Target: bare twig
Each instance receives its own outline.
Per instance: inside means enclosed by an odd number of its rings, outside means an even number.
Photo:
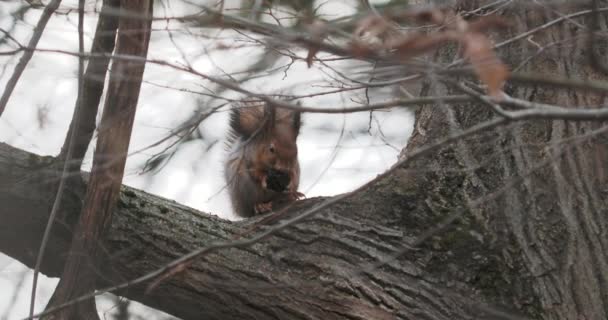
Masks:
[[[70,159],[74,159],[73,164],[70,168],[71,171],[78,172],[87,149],[94,132],[96,125],[95,123],[99,105],[104,88],[104,84],[112,52],[114,49],[119,14],[110,14],[116,11],[119,6],[119,0],[104,0],[99,17],[91,49],[90,55],[85,55],[85,58],[89,58],[89,62],[83,78],[82,88],[82,92],[76,105],[68,133],[64,142],[59,158],[65,160],[73,138],[74,139],[73,150]]]
[[[66,182],[68,178],[69,170],[69,161],[71,156],[71,152],[68,152],[63,168],[59,184],[55,198],[43,236],[36,260],[33,277],[32,287],[31,292],[29,313],[30,317],[33,315],[35,306],[37,284],[40,268],[51,232],[52,227],[60,207],[62,200]],[[79,50],[80,54],[84,54],[83,41],[84,43],[83,32],[84,6],[84,0],[79,0],[79,19],[78,23],[79,45]],[[79,57],[78,76],[78,94],[77,105],[82,93],[82,73],[84,66],[84,57]],[[23,69],[19,73],[21,73],[27,64],[27,60],[23,65]],[[0,104],[0,115],[3,108]],[[5,95],[9,89],[8,85],[5,92]],[[53,11],[54,11],[59,4],[58,0],[57,5]],[[24,57],[29,52],[25,52]],[[15,84],[19,76],[16,77]],[[48,19],[44,22],[45,26]],[[48,11],[45,8],[45,13]],[[42,16],[40,21],[43,21]],[[40,34],[43,32],[40,29]]]
[[[13,289],[14,289],[12,296],[8,302],[8,307],[5,312],[1,319],[4,320],[10,320],[9,317],[14,307],[17,306],[17,302],[19,297],[20,292],[21,292],[26,281],[29,270],[28,268],[24,268],[22,272],[18,275],[19,279],[18,282],[14,285]]]
[[[16,66],[14,71],[11,77],[8,81],[1,97],[0,98],[0,116],[2,115],[16,85],[31,58],[32,58],[34,51],[25,51],[23,55]],[[62,0],[52,0],[45,8],[33,32],[32,37],[27,46],[31,48],[36,48],[48,21],[57,8],[58,8]]]
[[[87,72],[83,75],[85,55],[84,50],[84,33],[83,29],[84,9],[84,1],[80,0],[79,5],[78,32],[79,42],[78,95],[71,126],[62,151],[59,157],[64,163],[55,201],[46,227],[38,254],[34,270],[33,281],[30,303],[30,315],[32,314],[35,303],[36,291],[39,269],[43,259],[51,229],[60,208],[66,181],[74,177],[78,177],[80,173],[80,167],[91,135],[83,138],[83,131],[91,127],[95,128],[95,118],[104,83],[105,74],[110,60],[106,58],[92,58],[87,68]],[[114,41],[117,25],[117,16],[105,14],[108,10],[118,7],[118,0],[106,0],[103,4],[92,48],[93,53],[111,53],[114,46]],[[81,130],[72,131],[74,126]],[[88,111],[83,115],[82,110]],[[81,118],[88,116],[85,120]]]
[[[601,41],[597,35],[602,29],[600,23],[600,15],[599,0],[592,0],[592,8],[593,14],[591,20],[591,26],[589,29],[589,37],[588,41],[589,47],[589,52],[591,59],[592,65],[601,72],[608,76],[608,64],[605,60],[601,60],[606,57],[599,54],[597,47],[598,43],[605,43],[605,41]]]
[[[533,28],[525,32],[521,33],[514,37],[507,40],[501,42],[495,45],[494,48],[499,48],[525,38],[535,33],[543,30],[563,21],[568,20],[572,18],[594,13],[604,12],[608,11],[608,7],[603,7],[596,10],[583,10],[559,17],[535,28]]]
[[[109,226],[122,181],[126,159],[145,63],[118,61],[113,64],[101,124],[104,128],[99,137],[93,161],[93,172],[90,178],[84,203],[77,228],[72,240],[68,258],[65,264],[60,281],[48,305],[47,309],[81,295],[95,287],[95,273],[87,259],[98,260],[100,250],[98,240]],[[137,19],[127,16],[121,16],[117,43],[117,51],[126,54],[145,57],[148,49],[151,19]],[[80,317],[89,319],[98,318],[94,301],[83,301],[85,302],[63,310],[56,317],[60,319],[73,319]],[[137,12],[151,16],[152,12],[152,0],[130,0],[121,2],[121,10]],[[73,140],[76,135],[74,133],[69,140]]]
[[[457,88],[461,91],[469,95],[482,103],[487,105],[491,107],[493,111],[502,116],[506,118],[511,118],[507,111],[504,110],[499,104],[492,101],[489,97],[485,97],[483,94],[479,93],[472,89],[456,81],[446,80],[445,82],[449,83]]]
[[[403,104],[409,104],[406,98],[401,102],[396,101],[383,104],[378,104],[371,108],[368,106],[356,107],[345,109],[333,109],[307,108],[275,99],[265,94],[261,94],[250,91],[231,81],[202,73],[192,68],[172,63],[162,60],[153,59],[124,55],[114,55],[112,59],[120,59],[130,61],[143,61],[169,67],[195,75],[233,90],[261,100],[277,107],[294,110],[299,110],[305,112],[338,113],[367,111],[375,109],[380,109]],[[563,110],[544,111],[522,111],[513,116],[513,120],[521,120],[528,118],[563,119],[566,120],[600,120],[608,118],[608,112],[607,108],[594,109],[569,109],[563,108]],[[591,80],[583,80],[548,77],[526,74],[512,74],[509,79],[520,82],[537,83],[582,89],[601,92],[608,92],[608,84],[601,81]],[[445,98],[424,97],[416,99],[409,99],[412,105],[434,102],[438,99],[446,100]],[[453,100],[463,101],[470,98],[460,96],[453,96]],[[64,52],[64,53],[77,56],[77,53]],[[449,75],[454,71],[447,71]]]

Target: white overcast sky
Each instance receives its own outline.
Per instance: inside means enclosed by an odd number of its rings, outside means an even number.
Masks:
[[[222,160],[224,156],[224,141],[227,128],[227,112],[221,112],[207,119],[200,129],[204,139],[190,142],[180,149],[164,169],[155,175],[141,173],[142,164],[165,145],[135,153],[164,137],[198,108],[198,95],[162,87],[200,91],[204,87],[215,88],[204,80],[166,67],[147,65],[139,101],[124,183],[222,217],[234,219],[228,200],[223,189]],[[302,174],[300,190],[308,196],[333,195],[351,190],[382,172],[395,162],[399,150],[405,145],[413,128],[413,118],[408,111],[394,110],[389,112],[374,112],[371,122],[369,113],[342,115],[328,115],[306,114],[298,144]],[[77,61],[74,57],[55,53],[36,53],[24,73],[0,121],[0,141],[42,155],[57,155],[63,142],[71,117],[76,97]],[[235,32],[190,29],[191,34],[180,32],[186,28],[174,21],[168,22],[155,22],[148,57],[177,63],[187,61],[199,72],[219,76],[226,72],[242,71],[254,60],[261,50],[249,47],[218,52],[205,53],[220,41],[227,45],[233,44]],[[0,319],[18,319],[27,315],[31,285],[31,270],[0,253]],[[271,93],[289,88],[297,94],[317,92],[331,83],[331,71],[314,66],[309,69],[303,61],[298,61],[283,72],[246,83],[246,87],[254,91]],[[77,17],[76,13],[56,16],[51,19],[39,44],[39,48],[77,51]],[[331,107],[352,106],[363,99],[363,91],[303,101],[308,106]],[[328,18],[354,13],[355,1],[323,1],[320,12]],[[24,43],[28,40],[42,10],[29,10],[23,22],[19,22],[11,34]],[[37,310],[43,309],[58,280],[42,277],[38,290]],[[172,0],[169,5],[155,8],[155,16],[176,16],[193,11],[180,2]],[[0,28],[8,29],[13,19],[9,16],[23,1],[1,1],[0,6]],[[1,56],[0,81],[5,84],[18,58]],[[85,47],[89,49],[97,18],[92,12],[85,17]],[[100,300],[100,313],[106,317],[113,312],[114,303],[105,297]],[[141,308],[136,309],[146,319],[161,319]],[[77,1],[64,1],[60,10],[77,7]],[[205,40],[192,34],[204,34],[223,38],[223,40]],[[88,11],[102,2],[87,0]],[[279,60],[276,66],[289,64],[289,60]],[[337,68],[348,68],[347,64],[336,64]],[[294,51],[303,57],[306,52]],[[87,160],[85,168],[91,165]]]

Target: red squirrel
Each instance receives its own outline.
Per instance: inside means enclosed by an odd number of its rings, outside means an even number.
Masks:
[[[299,183],[300,173],[296,141],[298,136],[301,124],[300,112],[276,107],[266,104],[258,104],[247,102],[232,110],[229,121],[230,131],[227,145],[228,155],[225,165],[224,172],[227,185],[234,211],[238,217],[248,217],[270,211],[277,206],[283,205],[298,199],[304,195],[297,191]]]

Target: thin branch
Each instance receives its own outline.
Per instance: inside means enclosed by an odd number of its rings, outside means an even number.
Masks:
[[[0,116],[2,115],[16,85],[31,58],[32,58],[34,51],[25,51],[17,65],[11,77],[6,84],[4,91],[0,99]],[[49,20],[55,10],[59,7],[61,0],[52,0],[45,8],[34,30],[31,38],[28,44],[28,48],[36,48],[36,47]]]
[[[463,84],[456,81],[446,80],[445,82],[450,84],[454,86],[459,90],[469,95],[477,100],[482,103],[491,107],[495,113],[499,114],[499,115],[504,117],[510,119],[509,113],[502,108],[498,103],[493,102],[490,98],[483,95],[468,87]]]
[[[69,167],[70,153],[68,153],[64,163],[58,188],[48,221],[46,226],[38,253],[34,270],[30,301],[29,315],[32,316],[34,312],[36,296],[36,292],[39,273],[42,262],[51,233],[52,227],[60,207],[62,200],[66,182],[69,174]],[[78,23],[79,41],[79,52],[84,55],[83,42],[83,23],[84,9],[79,7],[79,19]],[[84,57],[79,57],[78,84],[78,97],[80,97],[82,89],[82,73]],[[32,55],[32,52],[15,79],[15,84]],[[5,90],[5,95],[10,90],[8,84]],[[50,15],[58,6],[60,1],[57,1],[57,6],[48,14]],[[26,50],[20,64],[29,52]],[[4,105],[0,105],[0,115],[3,109]],[[44,12],[39,23],[39,26],[43,20]],[[45,8],[45,14],[51,4]],[[17,74],[18,67],[13,75],[14,76]],[[47,17],[44,26],[49,21]],[[39,34],[42,35],[43,26]],[[35,46],[40,36],[38,36]],[[83,3],[84,0],[79,1]]]
[[[527,37],[535,33],[543,30],[563,21],[568,20],[572,18],[581,16],[589,14],[596,12],[596,13],[608,11],[608,7],[603,7],[596,10],[584,10],[565,15],[553,20],[546,23],[535,28],[533,28],[525,32],[521,33],[514,37],[510,39],[501,42],[495,45],[494,48],[499,48],[519,40]]]
[[[608,92],[608,83],[601,81],[590,79],[585,79],[561,78],[553,76],[524,73],[512,73],[508,80],[523,83],[551,85],[558,87],[565,87],[605,93]],[[89,59],[94,58],[106,58],[115,60],[120,59],[135,61],[141,61],[142,59],[149,63],[170,67],[177,70],[197,75],[210,81],[218,83],[238,92],[248,94],[244,89],[238,88],[238,84],[219,78],[205,75],[192,68],[162,60],[158,59],[148,59],[124,55],[94,54],[85,54]],[[443,75],[472,75],[473,71],[469,68],[450,68],[442,70],[436,70],[436,73]],[[57,49],[44,49],[25,47],[21,47],[15,51],[25,50],[26,51],[35,51],[53,53],[59,53],[74,56],[80,56],[80,53]],[[287,106],[281,106],[279,107],[291,108]],[[394,81],[390,83],[396,83],[400,81]]]
[[[63,269],[61,279],[46,309],[51,309],[56,305],[80,296],[95,287],[95,273],[90,264],[94,265],[100,255],[98,240],[109,228],[114,208],[119,195],[126,162],[126,156],[130,140],[145,66],[145,62],[133,62],[118,61],[113,64],[100,126],[107,130],[101,130],[93,161],[93,172],[90,177],[84,202],[77,227],[72,239],[68,257]],[[116,51],[125,54],[146,57],[149,46],[151,19],[136,19],[126,16],[119,18],[119,31]],[[52,317],[59,319],[74,319],[78,317],[98,319],[94,300],[88,300],[62,311]],[[152,16],[152,0],[122,0],[120,10],[137,12]],[[120,158],[114,155],[121,154]],[[112,130],[106,129],[112,126]]]
[[[504,103],[521,108],[527,109],[525,110],[507,112],[509,119],[514,120],[537,119],[567,120],[578,121],[600,121],[608,119],[608,107],[592,109],[585,109],[578,107],[567,108],[551,105],[539,103],[513,98],[505,95],[502,99]]]
[[[509,81],[531,84],[541,84],[564,88],[585,90],[603,93],[608,93],[608,82],[594,80],[590,78],[584,79],[557,77],[554,75],[549,75],[525,73],[512,73],[509,78]]]
[[[104,0],[99,17],[91,49],[91,54],[84,57],[89,58],[89,60],[82,84],[82,93],[76,105],[68,133],[61,151],[59,158],[65,160],[73,137],[75,140],[71,159],[75,160],[70,170],[78,172],[96,127],[96,117],[104,88],[104,84],[109,64],[111,60],[110,58],[115,46],[116,31],[118,26],[118,14],[109,14],[109,12],[115,12],[119,6],[119,0]]]
[[[591,27],[587,30],[589,30],[589,37],[588,41],[589,47],[589,53],[591,58],[591,62],[594,67],[606,75],[608,75],[608,63],[601,58],[603,58],[598,51],[597,47],[598,43],[605,43],[605,41],[601,41],[597,35],[602,29],[600,23],[600,17],[599,0],[592,0],[592,8],[593,14],[591,20]]]
[[[505,94],[499,99],[485,96],[457,82],[448,81],[460,90],[472,96],[482,103],[488,105],[499,115],[509,120],[543,119],[556,120],[589,121],[600,121],[608,119],[608,107],[598,108],[593,109],[589,108],[575,107],[566,108],[554,105],[544,104],[513,98]],[[524,109],[519,111],[508,111],[503,109],[499,103],[502,103]]]
[[[123,59],[129,61],[141,61],[169,67],[195,75],[233,90],[261,100],[277,107],[305,112],[335,113],[370,111],[374,108],[381,109],[402,104],[403,103],[408,104],[408,100],[410,100],[412,105],[433,102],[439,99],[445,100],[445,97],[441,98],[428,97],[413,99],[406,99],[401,102],[397,101],[376,105],[372,108],[365,106],[342,109],[316,108],[307,108],[272,98],[265,94],[255,93],[242,87],[238,84],[231,81],[204,74],[191,67],[175,64],[167,61],[155,59],[147,59],[140,57],[125,55],[113,55],[112,59]],[[608,92],[608,83],[592,80],[582,80],[540,76],[528,74],[512,74],[509,80],[538,84],[538,83],[558,86],[582,89],[601,92]],[[567,109],[563,108],[562,112],[533,112],[521,113],[514,116],[513,120],[522,120],[526,117],[554,119],[577,120],[602,120],[608,117],[608,112],[606,108],[596,109]],[[453,102],[464,101],[470,98],[463,96],[452,96]],[[69,52],[58,50],[53,50],[53,52],[61,52],[71,55],[78,56],[77,53]],[[446,70],[446,74],[455,74],[454,70]],[[45,50],[36,49],[41,51]]]
[[[13,287],[13,292],[12,297],[8,300],[7,309],[5,309],[3,317],[0,319],[5,320],[10,320],[9,317],[11,314],[13,309],[18,305],[17,303],[20,294],[26,282],[28,273],[29,273],[29,268],[24,268],[19,275],[19,279],[17,283]]]
[[[87,137],[80,131],[84,131],[91,127],[95,128],[95,118],[104,83],[104,79],[109,62],[108,58],[92,58],[84,75],[84,62],[86,58],[84,51],[84,0],[79,0],[78,28],[79,48],[78,83],[78,94],[71,125],[64,146],[59,157],[64,163],[56,196],[43,237],[34,268],[33,282],[30,301],[30,316],[32,315],[35,304],[37,282],[40,269],[54,221],[61,206],[66,183],[68,179],[81,177],[70,173],[80,171],[82,160],[92,133]],[[118,18],[113,15],[102,14],[99,18],[92,49],[94,53],[111,53],[114,47],[114,40],[116,32]],[[103,13],[118,6],[118,0],[106,0],[103,4],[101,11]],[[77,131],[73,130],[76,125]]]

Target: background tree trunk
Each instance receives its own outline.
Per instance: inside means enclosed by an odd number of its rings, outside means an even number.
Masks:
[[[533,304],[538,314],[530,313],[542,319],[608,319],[608,274],[607,245],[608,201],[606,183],[608,179],[608,128],[606,122],[542,121],[535,120],[515,123],[480,137],[460,141],[439,153],[408,167],[415,172],[421,188],[428,190],[435,199],[427,202],[433,207],[468,208],[464,219],[476,222],[489,245],[497,251],[501,267],[508,269],[506,280],[515,288],[532,285],[533,295],[516,297],[511,301],[516,305]],[[607,79],[592,66],[589,57],[587,38],[591,16],[582,18],[558,24],[534,35],[529,41],[520,40],[499,51],[512,67],[532,74],[579,79]],[[416,129],[408,147],[408,151],[458,130],[467,128],[496,116],[489,107],[469,104],[452,107],[425,107],[418,111]],[[540,85],[520,86],[509,85],[505,92],[520,99],[573,107],[606,105],[606,96],[571,89],[555,88]],[[568,13],[563,10],[537,10],[513,5],[507,16],[513,27],[508,39]],[[478,8],[479,2],[462,2],[464,9]],[[451,62],[454,56],[448,52],[441,55],[444,61]],[[606,31],[606,14],[600,14],[600,24]],[[538,55],[538,44],[546,51]],[[416,172],[430,169],[439,170],[435,172]]]

